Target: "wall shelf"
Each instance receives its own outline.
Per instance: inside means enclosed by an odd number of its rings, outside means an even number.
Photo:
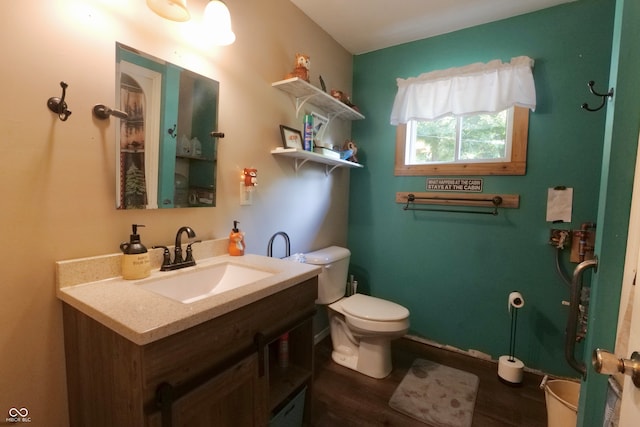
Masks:
[[[362,114],[318,88],[297,77],[292,78],[272,83],[272,87],[275,87],[293,96],[296,102],[296,115],[298,116],[301,109],[307,102],[318,107],[323,109],[328,115],[329,121],[336,117],[347,120],[360,120],[366,118]]]
[[[271,150],[271,154],[281,156],[292,158],[295,160],[295,171],[297,172],[303,165],[309,161],[326,165],[325,166],[325,174],[328,175],[335,169],[340,167],[355,168],[362,168],[363,165],[345,160],[331,158],[323,155],[308,151],[291,148],[279,148],[281,147]]]

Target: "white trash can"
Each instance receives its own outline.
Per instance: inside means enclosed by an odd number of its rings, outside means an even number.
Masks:
[[[547,412],[548,427],[574,427],[577,423],[577,408],[580,392],[580,383],[566,380],[551,380],[544,382],[545,397]]]

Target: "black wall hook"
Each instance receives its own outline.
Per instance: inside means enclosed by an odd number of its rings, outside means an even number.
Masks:
[[[171,137],[175,139],[177,136],[176,127],[177,129],[177,124],[174,124],[173,127],[168,129],[167,132]]]
[[[593,89],[595,82],[589,80],[588,85],[590,91],[593,95],[601,97],[602,101],[600,105],[596,108],[590,108],[587,103],[582,103],[581,108],[592,112],[597,111],[603,108],[608,98],[612,98],[614,93],[614,89],[612,87],[606,94],[602,94],[597,92]]]
[[[47,105],[50,110],[58,115],[61,121],[66,121],[72,112],[67,109],[67,105],[65,101],[66,89],[69,86],[64,81],[60,81],[60,85],[62,89],[62,94],[61,98],[55,97],[48,98]]]

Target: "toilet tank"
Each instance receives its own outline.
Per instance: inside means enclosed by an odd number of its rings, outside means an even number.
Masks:
[[[306,262],[323,268],[318,278],[318,297],[315,304],[330,304],[341,298],[345,295],[350,256],[350,252],[348,249],[336,246],[329,247],[305,254]]]

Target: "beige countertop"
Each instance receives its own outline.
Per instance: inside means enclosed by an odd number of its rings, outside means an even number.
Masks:
[[[194,245],[194,254],[197,266],[169,272],[160,272],[161,250],[150,251],[152,267],[151,277],[140,280],[123,280],[119,272],[121,254],[116,254],[56,262],[57,297],[61,300],[137,344],[144,345],[184,330],[237,309],[318,275],[321,268],[312,265],[258,255],[230,256],[221,254],[226,252],[226,238],[203,242],[198,249]],[[273,273],[273,275],[244,286],[186,304],[138,287],[136,283],[175,274],[227,262],[248,266]]]

